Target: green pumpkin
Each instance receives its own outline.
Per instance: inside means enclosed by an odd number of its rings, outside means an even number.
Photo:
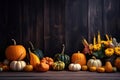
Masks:
[[[61,53],[57,53],[54,57],[54,61],[63,61],[65,64],[66,69],[70,63],[70,57],[68,55],[64,54],[65,46],[63,43],[63,48]]]
[[[40,59],[42,59],[44,56],[42,50],[38,49],[35,49],[31,41],[29,41],[29,45],[30,44],[32,49],[31,49],[33,53],[37,55],[39,58]]]
[[[65,66],[65,63],[62,61],[57,61],[55,62],[54,62],[52,66],[53,70],[59,71],[64,70]]]

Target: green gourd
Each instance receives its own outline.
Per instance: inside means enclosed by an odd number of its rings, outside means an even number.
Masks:
[[[37,48],[35,49],[31,41],[29,41],[29,45],[30,44],[32,49],[30,50],[40,58],[38,59],[42,59],[44,56],[42,50],[41,50]]]
[[[68,66],[70,63],[70,57],[66,54],[64,53],[65,49],[65,45],[63,43],[63,48],[61,53],[57,53],[54,57],[54,61],[63,61],[65,63],[65,67],[68,68]]]
[[[65,63],[62,61],[57,61],[55,62],[54,62],[52,66],[53,70],[59,71],[64,70],[65,66]]]

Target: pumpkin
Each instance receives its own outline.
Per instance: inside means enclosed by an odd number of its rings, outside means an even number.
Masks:
[[[10,64],[10,69],[14,71],[22,71],[25,66],[26,66],[26,62],[24,61],[12,61]]]
[[[28,48],[29,54],[28,52],[29,57],[28,55],[29,59],[29,63],[33,66],[34,69],[36,66],[36,64],[40,64],[40,60],[39,57],[32,52],[31,52],[30,48]]]
[[[81,67],[82,71],[87,71],[88,70],[88,66],[86,65],[82,65]]]
[[[2,66],[1,68],[0,66],[0,72],[4,71],[3,70]]]
[[[120,57],[117,57],[114,62],[115,67],[119,70],[120,70]]]
[[[29,64],[27,64],[23,69],[24,71],[29,72],[33,71],[33,66]]]
[[[81,66],[78,62],[77,64],[77,60],[75,63],[68,64],[70,65],[68,67],[70,71],[80,71],[81,70]]]
[[[96,66],[91,66],[90,68],[89,66],[89,71],[94,72],[97,70]]]
[[[48,57],[45,57],[41,59],[41,62],[44,62],[50,66],[51,69],[52,67],[52,63],[53,65],[54,61],[52,58]]]
[[[114,49],[112,48],[109,48],[105,49],[105,55],[109,57],[113,55],[114,53]]]
[[[55,62],[54,62],[52,66],[53,70],[59,71],[64,70],[65,66],[65,63],[62,61],[57,61]]]
[[[113,72],[113,68],[111,62],[107,61],[105,64],[105,71],[108,72]]]
[[[17,59],[22,60],[26,57],[26,50],[23,45],[17,45],[15,40],[13,38],[12,40],[14,43],[14,45],[11,45],[6,48],[5,53],[7,59],[12,61],[13,60],[19,60]]]
[[[90,58],[87,63],[88,68],[93,67],[91,66],[95,66],[97,68],[102,66],[102,63],[100,59],[95,59],[97,58],[93,56],[91,60]]]
[[[45,72],[49,70],[49,65],[43,62],[39,63],[41,64],[37,64],[35,70],[36,68],[36,72],[37,71]]]
[[[54,57],[54,61],[63,61],[65,63],[65,67],[69,67],[68,66],[70,62],[70,57],[66,54],[64,53],[65,49],[65,45],[63,43],[63,48],[61,53],[57,53]]]
[[[115,54],[120,56],[120,47],[115,47]]]
[[[2,66],[3,70],[4,71],[9,71],[9,66],[8,65],[4,65]]]
[[[42,50],[41,50],[37,48],[35,50],[35,48],[31,41],[29,41],[29,43],[31,46],[31,51],[39,57],[39,59],[42,59],[44,56]]]
[[[80,60],[76,63],[79,63],[81,66],[86,64],[86,57],[82,52],[81,54],[79,50],[77,53],[73,53],[71,57],[71,62],[74,63],[78,60]]]
[[[105,71],[105,68],[103,67],[98,67],[97,70],[97,72],[102,73],[106,72]]]

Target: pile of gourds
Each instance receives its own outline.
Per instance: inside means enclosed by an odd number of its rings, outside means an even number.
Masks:
[[[44,56],[43,51],[39,49],[35,49],[32,43],[29,40],[30,48],[26,49],[25,48],[23,45],[19,45],[15,43],[17,42],[13,39],[12,40],[14,44],[7,47],[5,51],[5,53],[6,59],[2,62],[0,64],[0,71],[19,71],[32,72],[30,71],[45,72],[51,70],[59,71],[63,70],[76,71],[86,71],[97,72],[101,73],[106,72],[110,73],[111,72],[115,72],[118,70],[120,70],[120,47],[115,38],[112,39],[111,37],[110,40],[108,35],[106,35],[107,40],[102,41],[100,35],[99,31],[98,34],[97,43],[94,35],[93,42],[93,44],[88,44],[88,43],[84,37],[82,41],[82,42],[84,46],[83,52],[81,52],[79,51],[72,54],[71,57],[69,55],[65,54],[65,46],[63,43],[63,47],[61,53],[59,53],[55,54],[53,58],[52,58],[48,56]],[[113,55],[115,56],[113,62],[114,60],[113,65],[109,59],[108,59],[103,63],[102,59],[108,57],[106,58],[113,56]],[[86,58],[86,55],[90,55],[89,59]]]

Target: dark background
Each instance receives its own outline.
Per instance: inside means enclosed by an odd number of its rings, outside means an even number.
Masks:
[[[21,44],[25,46],[27,50],[28,46],[29,48],[28,41],[32,41],[35,47],[39,48],[44,51],[44,55],[47,56],[53,57],[56,53],[60,53],[62,49],[62,44],[65,44],[66,47],[65,52],[66,54],[70,55],[73,53],[78,51],[78,50],[82,51],[83,50],[83,46],[81,41],[83,37],[87,39],[89,43],[92,43],[92,39],[95,33],[96,36],[98,31],[100,31],[103,40],[106,37],[104,36],[107,32],[107,34],[117,38],[118,42],[120,41],[120,0],[0,0],[0,60],[3,60],[5,57],[4,53],[7,46],[13,44],[11,40],[13,37],[17,42],[17,44]]]

